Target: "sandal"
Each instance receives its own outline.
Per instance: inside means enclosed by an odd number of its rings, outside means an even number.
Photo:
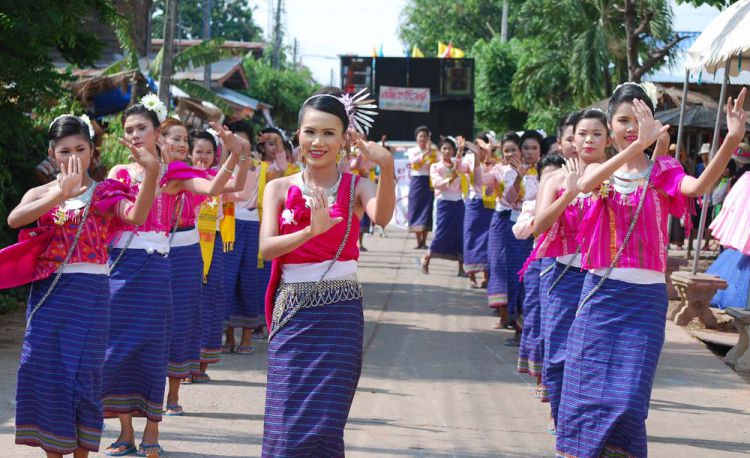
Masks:
[[[239,345],[234,348],[234,353],[238,354],[247,355],[253,354],[255,351],[255,347],[251,345],[249,346],[245,346]]]
[[[518,340],[514,338],[507,338],[504,343],[505,346],[512,347],[519,347],[520,345],[520,340]]]
[[[123,450],[118,452],[109,452],[105,450],[104,454],[107,456],[111,456],[115,457],[126,456],[131,454],[137,451],[135,445],[127,442],[115,442],[106,448],[118,449],[121,447],[127,447]]]
[[[421,261],[421,269],[423,274],[429,274],[429,262],[423,257]]]
[[[183,385],[188,385],[193,383],[193,376],[190,376],[183,379],[182,379],[180,383]]]
[[[229,354],[234,352],[234,349],[235,345],[222,345],[221,348],[221,353],[224,354]]]
[[[137,452],[137,456],[140,456],[150,458],[159,458],[164,456],[164,449],[158,444],[145,444],[141,443],[139,447]]]
[[[200,384],[201,383],[207,383],[211,381],[211,379],[208,374],[204,373],[200,373],[192,376],[192,382]]]
[[[178,404],[167,404],[166,409],[164,413],[165,416],[183,416],[185,413],[182,407]]]

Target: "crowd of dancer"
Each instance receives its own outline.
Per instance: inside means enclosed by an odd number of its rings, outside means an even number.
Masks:
[[[363,323],[361,289],[356,276],[360,219],[386,226],[395,207],[395,177],[391,153],[362,135],[375,107],[364,93],[353,98],[332,87],[308,99],[301,109],[297,148],[276,127],[262,128],[256,139],[252,127],[244,121],[191,131],[151,94],[126,110],[121,118],[125,136],[119,141],[130,150],[132,162],[113,167],[104,181],[93,181],[88,172],[94,151],[94,128],[86,116],[67,115],[56,118],[48,128],[49,160],[61,170],[52,182],[29,190],[7,219],[12,228],[23,228],[18,243],[0,251],[1,288],[31,283],[25,334],[17,381],[16,443],[41,447],[50,458],[72,453],[78,458],[99,450],[104,418],[119,417],[120,435],[104,452],[109,456],[163,456],[158,433],[162,417],[184,415],[179,392],[184,384],[209,382],[208,365],[219,362],[223,353],[253,354],[253,340],[262,339],[269,328],[269,369],[263,456],[335,456],[343,454],[343,430],[361,369]],[[138,448],[132,417],[147,418]],[[375,168],[383,173],[377,186],[370,171]],[[234,333],[237,328],[243,330],[238,344]]]
[[[690,176],[670,153],[668,127],[653,119],[656,103],[641,84],[624,83],[613,92],[607,111],[588,109],[568,114],[559,122],[556,139],[545,139],[538,131],[511,132],[497,139],[493,132],[482,133],[471,143],[460,137],[441,137],[436,149],[431,146],[429,129],[423,125],[415,130],[416,146],[408,152],[411,171],[408,217],[410,231],[416,233],[417,249],[428,249],[422,260],[422,271],[428,275],[430,259],[440,258],[458,261],[458,276],[468,275],[471,287],[487,289],[488,304],[501,319],[494,327],[516,329],[516,335],[504,344],[518,347],[517,371],[537,378],[537,397],[550,405],[549,431],[556,435],[557,457],[647,457],[647,438],[645,424],[658,359],[664,342],[667,301],[665,278],[669,214],[683,221],[689,234],[695,198],[704,194],[723,176],[732,157],[742,164],[749,154],[738,147],[745,134],[744,90],[727,107],[727,133],[715,156],[697,177]],[[746,207],[747,187],[742,180],[732,198],[727,197],[713,232],[723,245],[750,252],[750,232]],[[725,271],[736,269],[735,257],[722,264]],[[427,235],[433,227],[433,205],[435,235],[428,248]]]
[[[61,171],[51,183],[29,190],[7,219],[10,227],[23,228],[18,243],[0,251],[0,288],[32,283],[17,386],[16,443],[40,447],[52,458],[72,453],[79,458],[99,449],[104,417],[118,417],[121,431],[105,455],[162,457],[158,428],[163,416],[184,415],[179,393],[185,384],[211,382],[206,370],[225,353],[253,354],[253,340],[268,338],[268,367],[262,456],[344,456],[343,432],[362,368],[363,309],[357,270],[362,235],[372,224],[386,226],[395,207],[394,157],[384,146],[364,139],[377,108],[366,92],[351,95],[328,87],[303,102],[295,144],[276,128],[263,128],[257,137],[245,121],[191,131],[151,95],[122,113],[123,144],[132,153],[132,162],[109,169],[108,178],[97,182],[87,172],[93,156],[94,129],[86,116],[62,115],[49,126],[49,158]],[[616,88],[606,112],[590,108],[564,117],[553,143],[534,130],[497,138],[489,131],[472,140],[445,137],[433,148],[428,127],[416,128],[417,146],[408,152],[412,170],[409,204],[410,231],[417,233],[417,249],[427,249],[421,268],[426,275],[434,257],[458,261],[458,275],[468,276],[473,287],[487,289],[488,304],[501,317],[497,327],[515,326],[518,335],[506,343],[519,346],[518,370],[538,378],[538,396],[551,404],[551,430],[557,433],[557,454],[563,457],[646,456],[645,420],[658,357],[663,343],[667,302],[664,275],[668,244],[667,215],[690,218],[691,198],[703,194],[719,179],[745,133],[744,91],[727,105],[727,136],[698,179],[687,175],[677,161],[664,153],[666,127],[653,119],[654,105],[640,84],[627,83]],[[132,417],[147,418],[138,448]],[[725,233],[736,239],[737,227],[719,216]],[[733,210],[743,200],[726,198],[724,211]],[[434,207],[436,231],[428,248]]]

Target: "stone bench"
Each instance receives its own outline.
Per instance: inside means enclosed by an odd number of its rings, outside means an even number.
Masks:
[[[750,310],[746,309],[730,307],[725,310],[728,315],[734,318],[734,322],[739,334],[739,339],[737,344],[726,354],[725,361],[728,365],[732,366],[736,371],[741,371],[750,372]]]
[[[668,299],[671,300],[675,300],[679,299],[679,294],[674,286],[672,282],[671,275],[673,272],[680,271],[680,268],[688,265],[689,264],[688,260],[672,256],[667,256],[666,273],[666,283]]]
[[[685,271],[672,272],[670,277],[680,299],[679,305],[670,308],[667,317],[680,326],[686,326],[697,316],[708,329],[716,329],[717,321],[709,306],[711,300],[718,289],[726,289],[728,285],[726,281],[717,276],[701,273],[695,274]]]

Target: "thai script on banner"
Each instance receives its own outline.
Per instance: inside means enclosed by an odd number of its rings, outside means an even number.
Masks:
[[[415,112],[430,112],[430,88],[424,88],[381,86],[380,86],[378,105],[380,110]]]

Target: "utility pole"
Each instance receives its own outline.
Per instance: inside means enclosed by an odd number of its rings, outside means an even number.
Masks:
[[[296,70],[298,67],[297,59],[298,57],[298,42],[297,38],[294,38],[293,45],[293,65]]]
[[[158,95],[161,101],[169,108],[170,94],[170,88],[172,80],[173,72],[174,42],[176,21],[178,8],[178,0],[166,0],[166,15],[164,25],[163,59],[160,74]]]
[[[508,22],[509,4],[509,0],[503,0],[502,20],[501,25],[501,42],[506,43],[508,40]]]
[[[203,38],[204,42],[211,40],[211,10],[212,4],[211,0],[203,0],[204,11],[203,12]],[[207,89],[211,89],[211,64],[204,65],[204,85]]]
[[[272,65],[274,69],[278,69],[280,66],[280,59],[281,37],[281,18],[282,6],[283,0],[277,0],[277,4],[275,13],[274,34],[274,44],[272,60]]]

